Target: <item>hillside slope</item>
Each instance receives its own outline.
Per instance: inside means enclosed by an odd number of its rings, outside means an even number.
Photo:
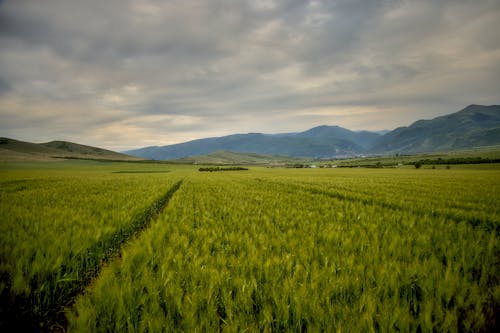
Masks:
[[[475,105],[471,105],[458,112],[435,118],[431,120],[420,120],[407,127],[400,127],[386,134],[378,139],[370,150],[375,153],[411,153],[454,150],[468,148],[483,146],[495,145],[500,143],[500,105],[485,106]]]
[[[22,141],[6,138],[0,138],[0,161],[47,161],[66,158],[77,159],[113,160],[125,161],[130,160],[140,160],[139,158],[130,156],[105,149],[63,141],[55,141],[39,144]]]
[[[239,153],[228,151],[216,151],[209,154],[188,157],[174,160],[174,162],[186,164],[214,164],[218,165],[220,164],[235,165],[239,164],[246,165],[283,165],[297,162],[306,162],[302,159],[284,156],[268,155],[249,153]]]

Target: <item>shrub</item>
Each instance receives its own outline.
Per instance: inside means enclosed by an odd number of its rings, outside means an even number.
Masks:
[[[199,171],[202,172],[207,172],[226,171],[241,171],[248,170],[247,168],[239,167],[229,167],[225,168],[217,167],[207,167],[205,168],[199,168]]]

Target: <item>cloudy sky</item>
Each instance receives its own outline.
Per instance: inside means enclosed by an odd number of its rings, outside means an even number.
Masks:
[[[0,135],[35,142],[66,140],[118,150],[175,143],[203,137],[250,132],[272,133],[301,131],[317,125],[337,125],[356,130],[392,129],[422,118],[429,118],[457,111],[470,104],[500,104],[500,0],[330,0],[261,0],[257,1],[207,0],[0,0]]]

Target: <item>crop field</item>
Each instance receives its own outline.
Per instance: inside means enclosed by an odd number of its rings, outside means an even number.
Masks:
[[[0,256],[2,328],[25,325],[33,331],[106,332],[212,332],[282,332],[459,331],[474,332],[498,330],[500,325],[500,167],[432,169],[295,169],[251,167],[246,170],[229,170],[225,172],[201,172],[194,166],[129,163],[104,163],[71,161],[45,164],[0,165]]]
[[[152,212],[151,206],[169,192],[177,180],[175,176],[169,177],[164,173],[132,173],[124,174],[109,168],[103,170],[91,163],[80,166],[74,163],[69,163],[63,167],[45,166],[41,169],[19,168],[12,170],[2,169],[0,175],[0,232],[1,236],[0,249],[1,298],[2,317],[17,318],[20,323],[40,322],[45,324],[61,310],[60,306],[66,303],[72,295],[79,291],[86,282],[93,277],[103,261],[113,254],[117,246],[145,224]],[[129,172],[138,172],[133,169]]]

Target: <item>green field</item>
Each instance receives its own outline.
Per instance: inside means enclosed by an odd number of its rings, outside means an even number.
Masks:
[[[381,156],[375,156],[359,158],[350,158],[342,160],[330,161],[323,161],[316,164],[320,165],[323,164],[336,165],[340,167],[352,167],[363,166],[368,167],[379,166],[394,167],[407,166],[419,161],[426,161],[428,165],[441,167],[445,164],[458,165],[469,164],[472,159],[487,159],[499,164],[500,156],[500,146],[487,146],[462,150],[441,152],[421,153],[406,155],[402,154]]]
[[[35,331],[107,332],[216,331],[232,332],[289,331],[365,332],[374,331],[493,331],[499,329],[500,295],[500,166],[496,164],[455,166],[451,168],[297,169],[250,167],[248,171],[200,172],[196,166],[157,164],[66,161],[52,163],[0,164],[0,255],[2,331],[13,325]]]

